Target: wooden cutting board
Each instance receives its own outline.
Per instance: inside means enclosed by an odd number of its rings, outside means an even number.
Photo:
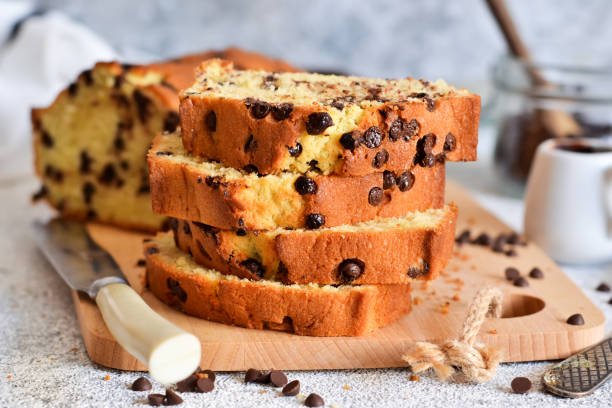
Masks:
[[[502,346],[505,361],[526,361],[564,358],[602,339],[604,334],[605,317],[544,252],[532,244],[516,247],[517,258],[495,253],[490,248],[470,245],[458,248],[443,275],[430,284],[415,283],[413,293],[415,306],[413,312],[390,326],[382,328],[366,336],[325,338],[306,337],[280,332],[239,328],[211,322],[188,316],[165,305],[145,288],[145,269],[136,265],[142,257],[142,235],[91,223],[88,228],[94,239],[114,257],[131,284],[151,307],[166,318],[200,338],[202,345],[202,367],[219,371],[240,371],[252,367],[291,370],[364,368],[406,366],[400,357],[410,344],[418,340],[434,341],[455,338],[465,316],[468,305],[477,290],[486,285],[498,286],[504,293],[503,318],[486,320],[477,339],[488,345]],[[107,329],[95,304],[84,295],[74,292],[73,297],[83,338],[90,358],[101,365],[123,370],[146,370],[144,366],[117,344]],[[509,231],[508,227],[481,207],[460,188],[449,182],[447,199],[458,204],[460,209],[457,232],[469,228],[475,233],[486,232],[491,235]],[[504,270],[509,266],[517,267],[525,277],[531,268],[538,266],[544,273],[545,279],[529,279],[529,287],[519,289],[504,279]],[[565,320],[574,313],[581,313],[586,321],[583,326],[569,326]]]

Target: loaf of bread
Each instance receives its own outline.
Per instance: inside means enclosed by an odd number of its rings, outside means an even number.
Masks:
[[[338,286],[310,284],[306,285],[287,285],[267,280],[251,281],[231,275],[224,275],[214,270],[201,267],[193,259],[176,248],[171,233],[163,233],[144,245],[147,268],[147,280],[149,288],[159,299],[180,309],[185,313],[213,321],[249,328],[279,330],[307,336],[356,336],[365,334],[379,327],[388,325],[411,311],[410,284],[384,285],[344,285]]]
[[[284,230],[238,232],[215,228],[198,222],[173,219],[171,223],[177,247],[186,253],[191,254],[197,263],[225,274],[230,274],[253,280],[276,280],[288,284],[386,284],[409,283],[415,279],[433,280],[445,266],[452,252],[457,209],[453,204],[443,208],[410,213],[402,217],[378,219],[361,223],[313,230]]]
[[[414,166],[432,167],[438,160],[464,161],[475,160],[480,109],[480,96],[450,86],[441,80],[434,82],[411,79],[386,80],[307,73],[282,73],[263,71],[242,71],[233,68],[232,62],[214,59],[201,64],[196,82],[180,94],[180,121],[185,148],[191,154],[235,168],[252,167],[262,174],[276,174],[286,170],[302,174],[316,167],[322,174],[361,175],[387,170],[399,173],[412,170]]]
[[[281,227],[314,229],[361,222],[380,217],[398,217],[412,211],[421,211],[431,208],[441,208],[444,204],[444,163],[437,163],[431,168],[419,167],[399,174],[389,171],[373,173],[363,176],[320,175],[316,170],[303,174],[286,172],[275,175],[260,175],[247,169],[239,170],[224,167],[220,164],[192,157],[185,152],[179,132],[172,134],[162,134],[157,137],[149,154],[149,166],[153,207],[156,213],[206,224],[222,229],[271,230]]]
[[[82,73],[73,83],[60,93],[50,107],[32,110],[33,144],[36,171],[43,185],[33,198],[44,198],[64,216],[82,219],[92,219],[121,226],[153,231],[159,229],[166,217],[152,213],[147,166],[145,158],[154,136],[161,131],[172,131],[178,126],[178,90],[193,82],[195,67],[205,59],[220,57],[232,59],[241,67],[277,70],[294,70],[288,64],[234,49],[223,52],[211,52],[193,55],[147,66],[134,66],[116,63],[98,63],[93,68]]]

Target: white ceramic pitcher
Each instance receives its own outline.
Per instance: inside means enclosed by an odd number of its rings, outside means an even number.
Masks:
[[[525,202],[525,235],[556,260],[563,263],[580,264],[598,263],[612,260],[612,143],[594,139],[582,139],[556,140],[544,141],[538,148],[528,181]]]

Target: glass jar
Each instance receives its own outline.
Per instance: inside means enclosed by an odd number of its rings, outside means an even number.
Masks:
[[[497,170],[508,180],[512,180],[516,184],[522,184],[526,181],[537,146],[544,140],[559,136],[551,131],[550,118],[559,118],[559,111],[562,118],[579,125],[580,134],[571,134],[562,137],[574,137],[612,138],[612,68],[595,68],[572,66],[559,66],[535,62],[530,64],[510,56],[505,56],[500,59],[493,69],[494,98],[490,107],[493,118],[497,120],[497,140],[494,156]],[[533,86],[531,78],[534,71],[546,80],[544,84]]]

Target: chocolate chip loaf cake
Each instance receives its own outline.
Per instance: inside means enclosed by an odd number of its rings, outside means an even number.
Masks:
[[[248,168],[239,170],[225,167],[218,163],[193,157],[186,152],[181,141],[180,132],[158,135],[149,154],[149,168],[154,212],[177,218],[200,222],[217,228],[229,230],[272,230],[280,227],[314,229],[368,221],[377,217],[400,217],[411,211],[421,211],[431,208],[441,208],[444,204],[444,163],[436,163],[430,168],[418,166],[411,171],[396,173],[389,171],[371,173],[364,176],[324,176],[315,170],[304,173],[283,172],[277,175],[260,175]]]
[[[475,160],[480,106],[480,96],[450,86],[441,80],[434,82],[411,79],[386,80],[305,73],[280,73],[265,71],[241,71],[234,68],[231,62],[214,59],[200,65],[196,82],[180,94],[180,121],[185,148],[190,154],[221,162],[227,167],[240,168],[249,167],[262,174],[276,174],[283,171],[303,173],[315,168],[323,174],[362,175],[387,170],[399,173],[412,170],[415,166],[428,168],[443,160],[462,161]]]
[[[381,218],[371,221],[310,231],[277,229],[270,231],[237,231],[222,230],[197,222],[173,219],[171,223],[177,248],[191,255],[198,264],[221,272],[256,281],[261,279],[281,281],[286,284],[387,284],[408,283],[415,279],[434,280],[450,258],[453,246],[457,208],[451,205],[444,208],[411,213],[397,218]]]
[[[192,258],[175,247],[171,234],[165,233],[145,244],[148,287],[161,300],[180,309],[185,313],[213,321],[249,328],[279,330],[307,336],[355,336],[365,334],[379,327],[390,324],[411,310],[410,286],[406,284],[386,285],[344,285],[338,286],[310,284],[306,285],[287,285],[267,280],[252,281],[201,267]]]
[[[42,181],[42,187],[33,198],[44,198],[65,216],[83,219],[93,219],[126,227],[152,231],[159,229],[165,217],[152,213],[148,172],[145,157],[154,136],[161,131],[172,131],[178,126],[178,90],[193,82],[195,67],[205,59],[216,57],[233,59],[239,67],[278,70],[295,70],[285,63],[235,49],[225,51],[197,54],[147,66],[133,66],[116,63],[98,63],[90,70],[84,72],[60,94],[47,109],[32,109],[33,143],[36,171]]]

